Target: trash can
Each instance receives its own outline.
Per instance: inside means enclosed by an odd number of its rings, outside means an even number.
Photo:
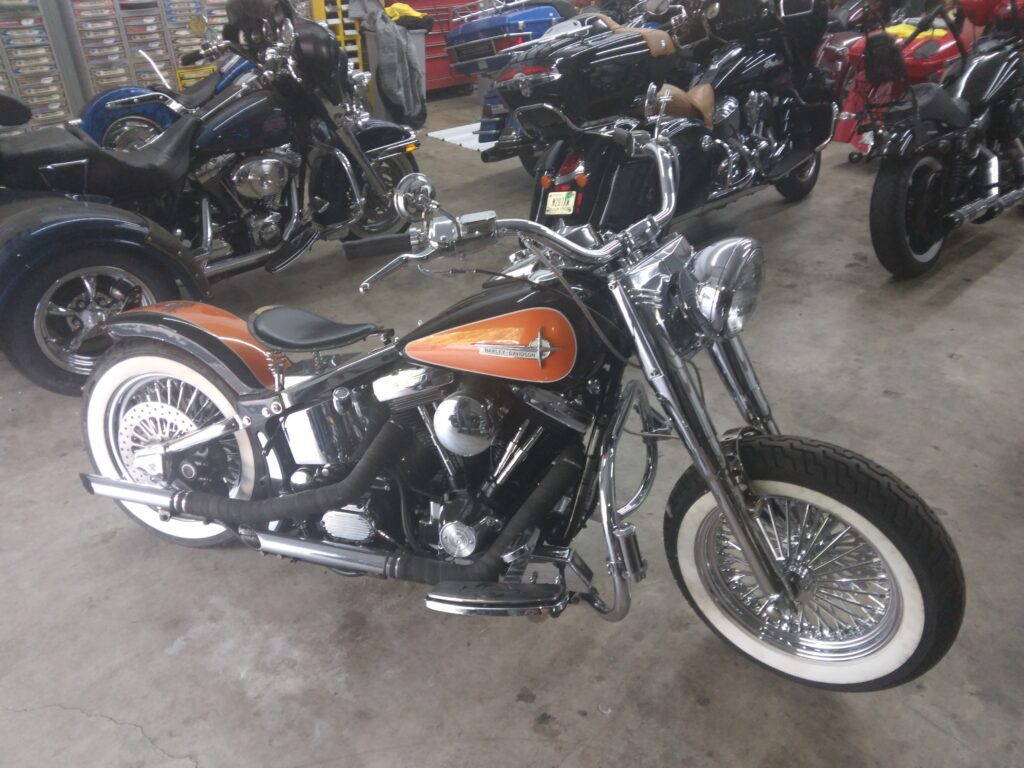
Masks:
[[[393,117],[384,105],[378,94],[376,73],[378,60],[378,51],[375,31],[364,30],[364,35],[369,71],[373,76],[370,83],[369,99],[373,116],[379,119],[393,121]],[[426,48],[425,44],[426,30],[408,30],[415,56],[421,71],[425,74],[422,81],[423,97],[426,98],[425,72],[426,68]]]

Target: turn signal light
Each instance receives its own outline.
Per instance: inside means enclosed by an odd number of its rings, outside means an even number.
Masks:
[[[575,181],[578,187],[582,188],[586,186],[588,182],[588,175],[581,173],[575,175]]]
[[[546,190],[550,188],[553,183],[553,178],[549,175],[545,174],[540,177],[540,184],[542,188]]]
[[[417,145],[415,144],[408,144],[407,146],[406,144],[404,151],[408,153],[415,151],[417,149]]]

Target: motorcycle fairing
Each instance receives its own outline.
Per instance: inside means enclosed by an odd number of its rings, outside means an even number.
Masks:
[[[116,338],[142,338],[167,343],[189,352],[214,370],[241,394],[261,392],[274,387],[274,376],[269,362],[270,350],[252,335],[245,320],[227,311],[205,303],[190,301],[174,301],[151,305],[117,315],[107,323],[106,330]]]
[[[61,194],[0,190],[0,306],[16,289],[19,281],[41,261],[68,253],[70,243],[79,248],[116,248],[123,253],[129,253],[142,261],[151,260],[169,272],[183,287],[187,296],[198,299],[210,295],[210,286],[201,266],[179,240],[166,230],[138,213],[114,207],[98,201],[67,197]]]

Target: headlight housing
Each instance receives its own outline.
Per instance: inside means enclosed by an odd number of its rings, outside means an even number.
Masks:
[[[728,339],[740,333],[747,319],[755,308],[763,281],[763,252],[758,242],[748,238],[730,238],[711,245],[695,253],[680,288],[687,308],[706,336],[713,339]]]

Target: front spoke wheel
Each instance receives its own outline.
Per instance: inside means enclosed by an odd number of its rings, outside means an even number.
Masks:
[[[746,555],[701,476],[691,467],[672,492],[665,520],[665,545],[669,563],[681,591],[706,624],[737,651],[780,674],[811,685],[837,690],[876,690],[905,683],[935,665],[950,648],[962,623],[965,590],[960,562],[950,540],[927,505],[900,480],[882,468],[846,450],[804,438],[752,437],[740,442],[740,458],[757,501],[752,534],[761,538],[786,586],[784,595],[765,595],[752,574]]]

